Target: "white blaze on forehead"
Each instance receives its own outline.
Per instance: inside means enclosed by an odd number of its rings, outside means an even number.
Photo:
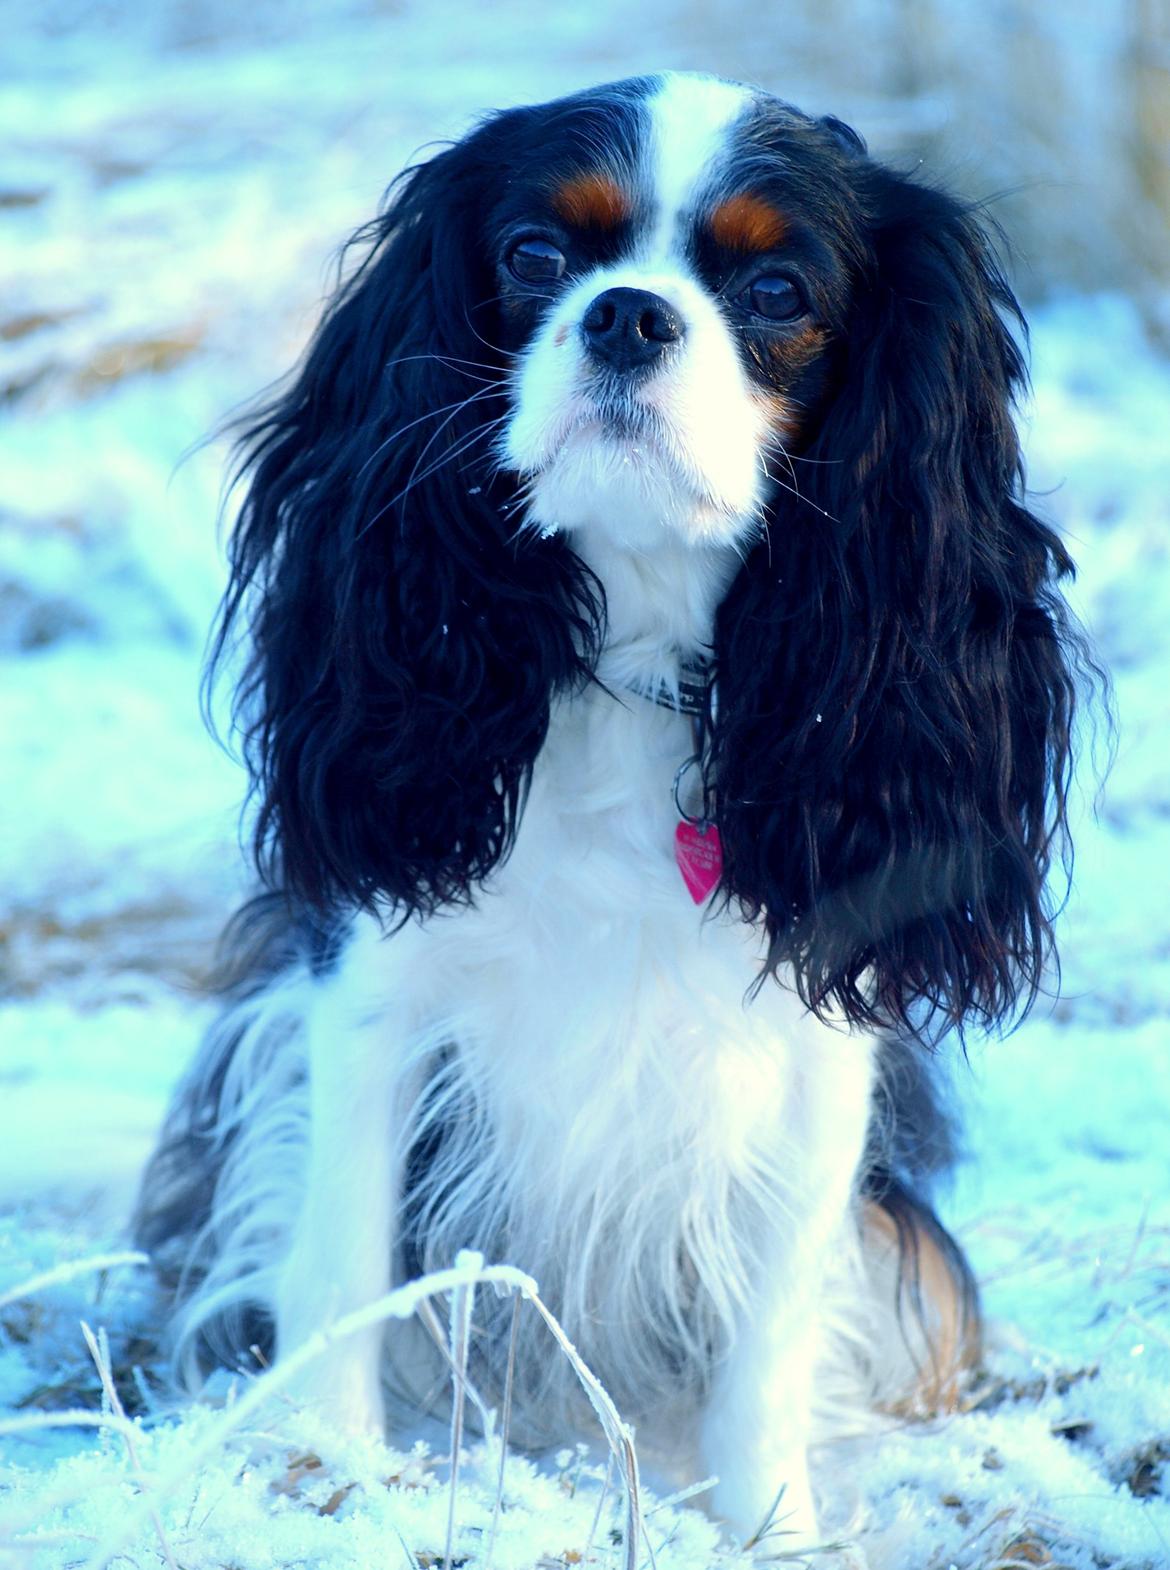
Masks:
[[[755,393],[741,358],[740,346],[720,307],[685,255],[684,237],[699,203],[727,163],[735,126],[751,108],[753,90],[706,76],[669,73],[647,99],[649,125],[640,158],[640,185],[649,193],[651,218],[631,254],[583,268],[556,297],[518,364],[514,380],[514,409],[499,447],[507,464],[528,480],[526,521],[546,531],[598,530],[627,548],[643,552],[661,541],[722,545],[737,542],[756,525],[767,483],[765,455],[771,432],[770,411]],[[583,325],[591,301],[612,288],[662,297],[684,329],[677,341],[639,376],[600,373]]]
[[[709,76],[669,73],[663,78],[661,87],[648,101],[651,123],[648,151],[648,176],[657,209],[646,254],[656,259],[670,256],[674,248],[680,215],[686,212],[722,151],[727,148],[730,128],[743,114],[753,98],[750,88]]]

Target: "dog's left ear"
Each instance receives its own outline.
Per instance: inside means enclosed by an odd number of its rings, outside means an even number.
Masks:
[[[851,316],[840,335],[840,387],[792,471],[801,499],[782,491],[761,540],[721,608],[717,632],[718,710],[711,761],[725,860],[724,892],[751,920],[763,916],[770,941],[767,970],[792,965],[801,995],[813,1008],[867,1025],[921,1026],[924,1008],[937,1024],[1003,1021],[1035,995],[1052,937],[1043,881],[1065,818],[1078,645],[1054,582],[1072,569],[1059,537],[1026,508],[1012,405],[1026,372],[1005,318],[1023,326],[1018,307],[973,212],[947,196],[858,158],[852,168],[869,227],[869,257],[855,281]]]

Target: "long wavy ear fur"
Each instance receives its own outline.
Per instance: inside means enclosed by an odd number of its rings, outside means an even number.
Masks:
[[[1027,510],[1011,403],[1026,373],[1004,318],[1024,324],[979,223],[960,203],[859,158],[855,170],[869,219],[871,254],[840,342],[841,386],[795,473],[805,502],[786,495],[720,611],[717,633],[719,707],[712,759],[728,890],[749,919],[764,918],[770,943],[767,969],[791,963],[806,1003],[858,1023],[906,1028],[1004,1020],[1035,996],[1051,939],[1043,879],[1064,826],[1078,643],[1054,584],[1072,565],[1056,534]]]
[[[248,488],[231,543],[232,575],[212,656],[211,675],[239,640],[251,650],[236,702],[257,804],[255,851],[265,880],[316,908],[359,904],[403,917],[467,898],[509,848],[531,766],[544,738],[553,690],[587,676],[602,614],[596,583],[558,539],[514,538],[505,484],[489,468],[490,437],[503,411],[503,357],[493,346],[495,279],[477,243],[493,123],[401,178],[386,214],[356,237],[368,253],[328,308],[302,369],[288,392],[260,412],[243,434],[240,473]]]

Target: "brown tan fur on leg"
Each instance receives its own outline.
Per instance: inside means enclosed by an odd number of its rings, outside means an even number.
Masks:
[[[931,1211],[896,1189],[864,1204],[862,1215],[863,1256],[883,1320],[889,1319],[887,1336],[899,1342],[885,1368],[876,1367],[878,1407],[894,1415],[921,1418],[956,1410],[965,1374],[979,1364],[982,1347],[982,1330],[977,1291],[962,1252]]]

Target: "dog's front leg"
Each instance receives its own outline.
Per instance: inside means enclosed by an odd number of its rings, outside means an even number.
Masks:
[[[789,1154],[788,1176],[779,1178],[776,1192],[758,1240],[759,1271],[750,1304],[745,1305],[725,1359],[716,1371],[700,1434],[706,1470],[721,1479],[713,1496],[714,1509],[745,1540],[759,1531],[775,1503],[769,1534],[778,1552],[818,1546],[818,1519],[809,1478],[807,1453],[812,1433],[817,1382],[840,1352],[833,1328],[850,1302],[857,1240],[853,1209],[856,1174],[865,1144],[872,1081],[871,1046],[865,1039],[828,1031],[793,1076],[792,1099],[785,1115]]]
[[[720,1478],[712,1500],[714,1508],[744,1542],[760,1531],[775,1506],[768,1533],[778,1550],[803,1548],[817,1543],[817,1518],[808,1474],[807,1451],[810,1436],[813,1383],[820,1350],[817,1316],[808,1295],[776,1281],[752,1317],[741,1325],[734,1347],[716,1375],[702,1427],[701,1439],[706,1469]]]
[[[285,1358],[314,1333],[386,1292],[390,1285],[402,1167],[402,1045],[392,1011],[370,999],[354,996],[343,973],[322,983],[308,1019],[309,1125],[303,1200],[280,1275],[276,1298],[277,1355]],[[381,1364],[384,1326],[378,1324],[336,1342],[304,1369],[293,1384],[293,1394],[351,1432],[382,1433],[384,1421]]]

